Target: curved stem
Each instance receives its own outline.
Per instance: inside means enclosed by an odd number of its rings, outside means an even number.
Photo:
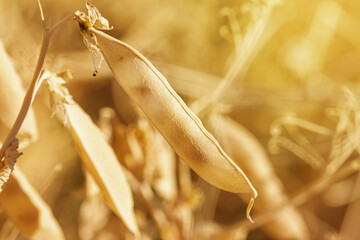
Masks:
[[[16,136],[27,114],[32,102],[35,86],[40,74],[45,59],[46,53],[48,49],[51,34],[48,30],[44,30],[42,41],[42,44],[36,68],[30,85],[25,97],[19,113],[15,121],[15,122],[6,138],[0,150],[0,159],[4,158],[5,150],[11,143]]]
[[[235,46],[235,50],[236,56],[235,60],[227,72],[226,75],[216,88],[211,94],[201,98],[194,102],[190,107],[193,112],[201,118],[211,112],[216,104],[224,95],[229,88],[239,76],[241,79],[246,73],[249,67],[250,63],[254,57],[262,47],[265,42],[272,34],[271,32],[260,45],[257,45],[263,35],[265,30],[269,23],[272,12],[273,6],[269,7],[268,11],[256,22],[255,26],[248,31],[245,36],[240,46]]]
[[[37,82],[39,78],[45,59],[46,55],[49,45],[51,36],[53,32],[67,20],[74,15],[68,16],[61,20],[50,28],[46,28],[40,2],[39,3],[40,11],[43,24],[43,29],[42,43],[40,52],[35,71],[28,90],[24,98],[24,100],[19,113],[0,150],[0,160],[2,160],[5,154],[5,149],[9,146],[16,136],[29,110],[33,100],[36,94],[38,87],[36,89]]]
[[[55,24],[50,28],[49,29],[49,33],[51,34],[60,26],[68,20],[73,18],[74,16],[74,14],[71,14],[65,17]]]

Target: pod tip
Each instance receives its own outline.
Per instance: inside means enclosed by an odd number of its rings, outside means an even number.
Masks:
[[[250,214],[250,212],[253,206],[254,202],[254,198],[251,198],[247,208],[246,215],[247,215],[247,219],[252,223],[254,223],[254,222],[251,217]]]

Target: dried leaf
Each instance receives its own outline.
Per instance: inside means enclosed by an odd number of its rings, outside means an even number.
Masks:
[[[88,49],[91,53],[93,63],[94,67],[94,71],[93,76],[95,76],[97,75],[103,61],[103,57],[101,53],[99,47],[98,49],[96,38],[91,34],[83,33],[84,39],[83,37],[84,42]]]
[[[37,191],[33,188],[21,171],[17,168],[13,173],[9,181],[4,190],[0,195],[0,204],[4,209],[9,218],[25,237],[42,240],[43,239],[65,239],[64,235],[58,223],[46,202],[41,197]]]
[[[101,16],[101,14],[97,8],[95,6],[88,2],[86,2],[86,8],[88,9],[88,13],[90,25],[98,29],[103,30],[110,30],[113,28],[109,26],[109,23],[107,19]]]
[[[109,26],[109,23],[107,19],[101,16],[101,14],[97,8],[92,4],[87,1],[86,2],[86,7],[88,11],[88,15],[82,12],[78,11],[77,10],[74,14],[74,18],[79,20],[79,24],[85,24],[81,27],[83,31],[84,30],[88,28],[94,27],[101,30],[110,30],[113,28]]]
[[[50,98],[52,111],[52,116],[58,115],[61,119],[64,125],[66,125],[67,121],[66,111],[65,108],[64,104],[69,104],[73,103],[72,97],[71,96],[67,88],[62,85],[65,84],[65,80],[56,74],[53,74],[47,71],[42,76],[42,78],[47,79],[48,86],[52,97]]]
[[[93,27],[102,30],[110,30],[113,28],[109,26],[108,20],[102,17],[98,9],[93,5],[86,1],[86,6],[88,10],[88,16],[82,12],[78,11],[74,13],[74,17],[79,21],[80,27],[82,31],[83,37],[84,42],[87,47],[91,53],[94,66],[94,71],[93,76],[96,76],[103,60],[103,57],[97,45],[96,37],[86,30]]]
[[[1,160],[0,177],[0,188],[1,186],[0,193],[1,193],[5,185],[8,181],[12,172],[14,169],[15,164],[17,160],[22,153],[18,153],[19,142],[17,138],[16,137],[7,149],[6,147],[4,158],[2,162]]]

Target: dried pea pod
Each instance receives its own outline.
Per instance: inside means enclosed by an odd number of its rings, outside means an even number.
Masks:
[[[139,231],[133,207],[134,205],[131,190],[128,184],[121,165],[119,163],[113,150],[104,137],[102,133],[89,116],[79,105],[74,102],[67,88],[62,85],[66,82],[61,78],[62,74],[52,74],[46,71],[42,77],[47,80],[48,85],[51,96],[51,103],[53,111],[68,127],[79,155],[87,170],[96,182],[109,206],[122,221],[129,231],[135,235],[139,235]]]
[[[105,199],[110,207],[130,231],[136,235],[138,235],[139,231],[135,217],[133,206],[134,205],[131,191],[121,166],[118,162],[112,148],[108,145],[101,132],[91,120],[89,116],[76,104],[65,104],[66,112],[69,123],[69,127],[77,149],[82,160],[90,174],[92,175],[104,195]]]
[[[245,170],[252,179],[256,179],[254,185],[261,193],[254,208],[255,211],[264,213],[272,210],[287,202],[288,198],[284,190],[283,184],[277,176],[268,158],[264,149],[255,137],[238,123],[230,118],[214,113],[209,116],[204,122],[206,127],[211,131],[218,140],[224,147],[225,151],[231,156],[235,163]],[[291,205],[273,215],[273,220],[263,226],[266,233],[274,239],[308,239],[308,232],[306,224],[298,210]]]
[[[147,115],[177,153],[197,174],[210,183],[219,188],[231,192],[240,193],[242,192],[251,193],[253,197],[257,197],[257,192],[243,172],[222,149],[216,140],[204,127],[199,119],[186,105],[183,101],[170,86],[167,81],[155,67],[147,59],[134,49],[128,45],[98,30],[92,28],[88,30],[96,37],[98,46],[106,61],[118,82],[129,96],[143,111]]]

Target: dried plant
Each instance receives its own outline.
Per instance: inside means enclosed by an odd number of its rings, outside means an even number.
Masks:
[[[354,30],[359,26],[358,11],[360,4],[356,1],[327,0],[315,1],[248,0],[244,1],[147,1],[143,0],[105,1],[61,1],[42,4],[38,1],[0,1],[0,19],[7,23],[0,30],[0,143],[0,229],[0,239],[115,239],[357,239],[360,235],[356,227],[358,222],[358,174],[360,167],[359,152],[359,89],[358,84],[359,38]],[[38,38],[42,34],[41,44]]]

